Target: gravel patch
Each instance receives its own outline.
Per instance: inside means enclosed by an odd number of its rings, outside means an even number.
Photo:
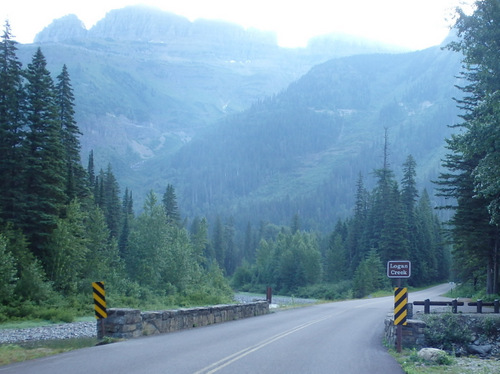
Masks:
[[[0,344],[8,344],[37,341],[48,340],[83,338],[92,338],[97,337],[96,322],[74,322],[76,323],[55,324],[41,327],[21,329],[4,329],[0,330]]]
[[[309,304],[313,304],[318,301],[315,299],[311,299],[299,298],[284,296],[276,296],[272,295],[272,304],[270,305],[275,305],[275,307],[292,305]],[[263,300],[266,300],[266,296],[264,294],[260,295],[252,294],[246,294],[242,293],[234,295],[234,300],[239,303],[245,303]]]

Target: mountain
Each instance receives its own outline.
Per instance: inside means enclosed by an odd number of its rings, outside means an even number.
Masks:
[[[426,188],[432,194],[434,187],[431,181],[437,178],[445,149],[443,140],[451,134],[449,126],[458,122],[458,112],[452,97],[458,96],[456,76],[460,68],[459,56],[436,47],[422,51],[403,54],[382,54],[355,56],[331,60],[315,67],[280,94],[253,105],[250,109],[226,119],[208,133],[193,140],[173,156],[171,163],[161,172],[170,173],[185,200],[182,205],[193,210],[188,213],[194,215],[209,211],[233,215],[243,224],[247,221],[257,223],[254,218],[265,219],[275,223],[288,224],[295,213],[303,217],[305,226],[322,230],[331,229],[336,220],[351,215],[356,183],[361,172],[369,188],[374,182],[373,170],[382,167],[385,129],[388,133],[390,164],[400,181],[403,161],[411,154],[416,159],[419,188]]]
[[[421,181],[436,175],[447,125],[456,120],[453,84],[460,65],[457,57],[437,48],[411,53],[400,53],[400,49],[371,41],[343,35],[328,35],[312,40],[307,48],[279,48],[274,34],[217,21],[201,20],[194,21],[152,8],[136,6],[111,11],[91,29],[86,30],[76,16],[67,16],[55,21],[37,35],[36,43],[19,47],[20,60],[26,65],[40,46],[55,77],[66,63],[72,81],[76,102],[76,119],[82,132],[82,158],[85,162],[90,150],[94,150],[96,165],[105,169],[110,161],[122,187],[132,189],[137,210],[149,188],[163,194],[167,183],[174,183],[183,214],[209,216],[217,214],[238,216],[240,221],[268,220],[285,224],[296,211],[306,218],[308,226],[327,225],[350,212],[354,185],[360,171],[369,179],[372,169],[380,165],[384,126],[389,128],[394,168],[411,151],[419,164]]]

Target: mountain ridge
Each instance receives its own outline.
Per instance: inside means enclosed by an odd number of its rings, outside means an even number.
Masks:
[[[168,182],[176,186],[181,207],[188,216],[236,215],[241,211],[241,221],[260,218],[282,224],[298,211],[308,216],[306,226],[318,228],[318,222],[347,216],[351,205],[353,187],[360,171],[367,177],[376,165],[384,127],[389,127],[393,139],[406,141],[394,151],[413,150],[422,171],[421,179],[435,176],[445,136],[449,133],[445,126],[455,121],[456,115],[451,90],[460,65],[457,58],[437,47],[409,53],[381,53],[396,50],[367,43],[356,46],[355,39],[320,39],[311,42],[308,48],[289,49],[280,47],[268,38],[245,36],[248,30],[214,21],[194,22],[158,11],[131,7],[109,13],[89,31],[81,32],[82,23],[74,16],[64,17],[39,33],[36,44],[19,46],[23,63],[27,63],[35,48],[42,47],[51,71],[56,75],[64,62],[68,66],[76,98],[76,118],[82,132],[82,160],[93,150],[97,167],[105,168],[110,162],[123,188],[133,189],[138,211],[147,190],[163,191]],[[172,18],[176,26],[168,37],[156,38],[158,27],[141,28],[149,14],[160,19]],[[197,32],[187,32],[195,25],[201,29],[214,27],[212,33],[205,31],[200,34],[220,36],[205,44]],[[419,131],[425,131],[428,144],[423,148],[415,147]],[[254,131],[253,137],[262,141],[245,145],[244,131]],[[310,124],[302,130],[292,122],[297,119]],[[433,139],[432,123],[440,123],[439,131]],[[228,29],[239,29],[238,34],[226,36]],[[323,203],[310,200],[313,195],[323,198]],[[293,128],[295,137],[282,135]],[[121,32],[126,24],[130,29],[128,34]],[[393,162],[398,166],[402,155]],[[257,162],[251,157],[261,155]],[[61,35],[72,35],[63,40]]]

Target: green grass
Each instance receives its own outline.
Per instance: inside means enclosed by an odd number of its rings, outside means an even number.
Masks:
[[[95,338],[82,338],[80,339],[68,339],[62,340],[40,341],[28,343],[0,345],[0,366],[49,356],[77,349],[94,346],[97,344],[98,340]]]

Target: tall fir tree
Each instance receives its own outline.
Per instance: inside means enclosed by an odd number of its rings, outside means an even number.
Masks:
[[[485,281],[487,294],[497,294],[500,289],[500,186],[500,152],[497,145],[500,140],[500,67],[498,63],[500,59],[500,5],[498,0],[476,1],[474,13],[469,15],[459,9],[455,28],[459,38],[448,45],[449,49],[462,53],[464,86],[460,87],[464,94],[462,99],[457,100],[457,106],[464,111],[462,115],[463,122],[457,125],[461,131],[447,140],[447,146],[450,152],[442,163],[450,170],[440,175],[439,185],[441,195],[455,199],[456,203],[454,216],[452,220],[455,257],[461,270],[482,264],[484,271],[481,279]],[[463,272],[472,281],[476,276],[474,271]]]
[[[163,196],[163,203],[165,210],[166,215],[168,222],[175,225],[179,227],[181,226],[181,217],[177,203],[177,199],[173,185],[168,184],[166,188],[165,192]]]
[[[93,150],[91,150],[89,154],[87,168],[87,179],[88,177],[87,183],[88,185],[90,190],[94,193],[95,193],[95,189],[96,179],[95,170],[94,159]]]
[[[115,238],[119,238],[122,218],[122,205],[120,199],[120,188],[112,169],[111,164],[108,164],[106,172],[101,173],[100,183],[101,205],[101,209],[103,210],[110,233],[111,237]]]
[[[362,174],[360,172],[356,186],[356,190],[354,211],[354,215],[348,230],[346,248],[348,259],[348,265],[352,273],[353,273],[365,255],[369,248],[369,245],[363,240],[364,236],[364,231],[367,223],[367,219],[369,199],[369,194],[365,187]]]
[[[85,170],[81,165],[79,136],[82,135],[74,118],[74,97],[69,74],[66,65],[64,65],[61,73],[57,76],[56,93],[56,98],[62,134],[62,141],[65,149],[66,175],[66,194],[69,201],[76,197],[83,199],[89,195],[89,189],[88,182]]]
[[[0,216],[0,220],[20,223],[19,211],[22,211],[24,183],[22,179],[26,159],[25,158],[23,143],[25,135],[24,130],[25,123],[24,118],[24,95],[22,66],[16,55],[17,49],[17,43],[13,40],[9,23],[6,20],[0,46],[0,164]]]
[[[125,259],[128,249],[128,243],[130,232],[130,226],[134,216],[133,209],[133,201],[132,192],[129,192],[128,188],[126,188],[122,204],[122,226],[118,243],[119,252],[121,257]]]
[[[30,241],[33,251],[39,256],[43,257],[45,250],[44,246],[48,237],[57,224],[57,220],[62,212],[64,205],[68,200],[66,195],[65,162],[66,157],[61,136],[61,129],[56,100],[54,84],[46,65],[46,61],[40,47],[34,55],[32,61],[27,68],[26,75],[27,79],[26,92],[27,96],[26,117],[28,128],[25,147],[26,147],[25,192],[25,207],[22,226]]]

